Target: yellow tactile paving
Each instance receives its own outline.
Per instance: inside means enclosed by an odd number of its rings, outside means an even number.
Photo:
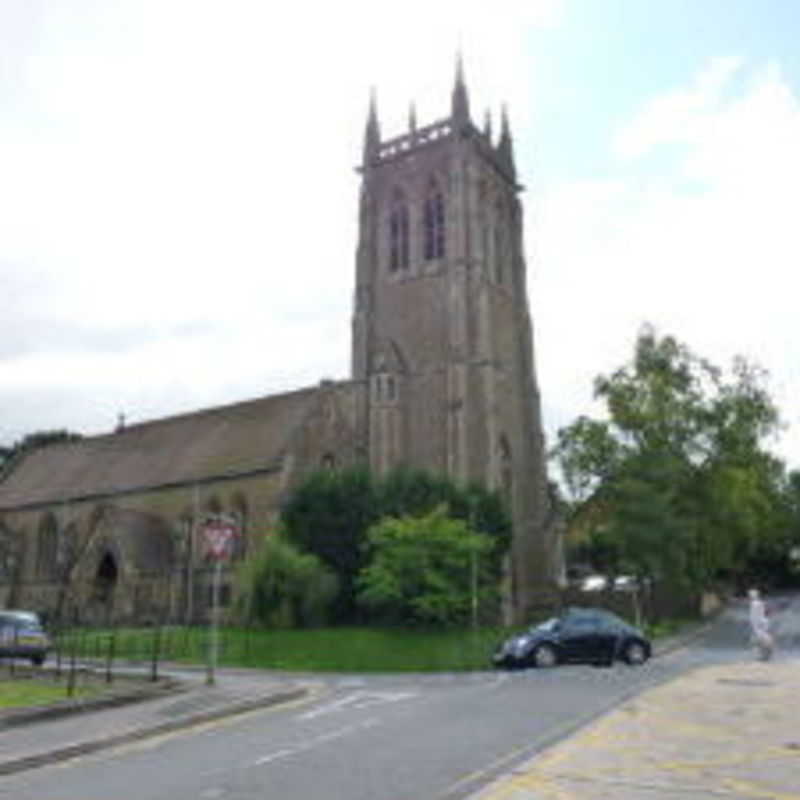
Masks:
[[[721,797],[730,800],[800,800],[800,661],[746,662],[705,668],[649,691],[608,714],[569,739],[553,747],[477,795],[480,800],[696,800]]]

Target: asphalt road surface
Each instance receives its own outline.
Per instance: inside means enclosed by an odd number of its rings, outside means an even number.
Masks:
[[[252,713],[0,780],[0,798],[19,800],[259,800],[307,800],[317,798],[352,800],[449,800],[466,797],[494,778],[632,695],[697,666],[752,658],[746,647],[746,610],[743,604],[728,611],[711,630],[690,645],[636,668],[620,665],[609,668],[575,666],[507,673],[371,676],[332,676],[316,679],[317,689],[303,702]],[[796,654],[800,643],[800,598],[783,597],[773,621],[782,655]]]

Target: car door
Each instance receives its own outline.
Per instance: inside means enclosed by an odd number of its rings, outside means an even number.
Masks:
[[[621,636],[621,621],[612,615],[608,614],[598,616],[596,644],[598,660],[608,663],[612,663],[619,655]]]
[[[560,633],[560,642],[562,650],[562,657],[568,661],[592,661],[598,657],[601,645],[599,633],[599,621],[597,617],[588,614],[569,615],[562,623]]]

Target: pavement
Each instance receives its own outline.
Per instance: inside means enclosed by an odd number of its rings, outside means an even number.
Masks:
[[[800,728],[796,704],[800,693],[800,658],[778,652],[770,663],[748,659],[702,668],[641,694],[524,763],[470,798],[474,800],[691,800],[702,798],[800,800]],[[87,705],[45,710],[0,714],[0,775],[5,775],[260,708],[304,699],[318,686],[311,680],[281,681],[254,670],[220,670],[215,686],[206,687],[203,672],[149,685],[140,678]],[[656,656],[686,644],[684,637],[659,644]]]
[[[702,668],[646,692],[605,715],[567,739],[542,752],[470,798],[475,800],[702,800],[715,797],[730,800],[800,800],[800,726],[798,719],[798,698],[800,694],[800,658],[783,658],[779,655],[770,663],[751,660]]]
[[[316,687],[311,681],[277,681],[266,673],[253,670],[227,670],[217,672],[214,686],[206,685],[204,672],[183,673],[179,679],[165,678],[151,684],[143,674],[131,674],[116,680],[113,686],[101,696],[88,701],[65,701],[42,708],[0,712],[0,776],[15,773],[193,726],[271,706],[303,699]]]

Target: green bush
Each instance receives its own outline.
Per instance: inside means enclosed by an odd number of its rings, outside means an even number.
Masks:
[[[242,565],[238,578],[237,611],[246,622],[258,622],[264,625],[281,628],[318,626],[326,622],[330,605],[338,590],[338,581],[334,573],[312,554],[302,553],[279,533],[265,538],[257,554]]]
[[[371,528],[367,536],[371,559],[358,578],[359,602],[376,617],[385,621],[418,624],[455,625],[468,623],[475,601],[480,608],[493,601],[494,588],[489,561],[493,543],[488,536],[472,531],[464,521],[450,518],[447,507],[441,506],[421,517],[385,518]]]
[[[362,467],[335,471],[325,470],[310,476],[290,497],[281,518],[288,539],[302,551],[314,554],[339,577],[339,592],[332,606],[332,620],[338,623],[364,622],[363,611],[375,612],[377,608],[357,596],[360,590],[359,576],[368,564],[374,549],[367,544],[367,531],[380,520],[408,516],[420,517],[440,506],[446,506],[450,518],[461,521],[462,525],[487,536],[493,544],[481,561],[482,574],[491,575],[495,585],[499,584],[502,572],[502,560],[510,545],[511,523],[500,495],[477,485],[462,486],[445,477],[419,470],[398,468],[381,477],[375,477]],[[449,612],[431,610],[429,616],[449,616]],[[382,605],[378,618],[386,618],[389,610]],[[405,611],[401,610],[395,617],[402,617]]]

